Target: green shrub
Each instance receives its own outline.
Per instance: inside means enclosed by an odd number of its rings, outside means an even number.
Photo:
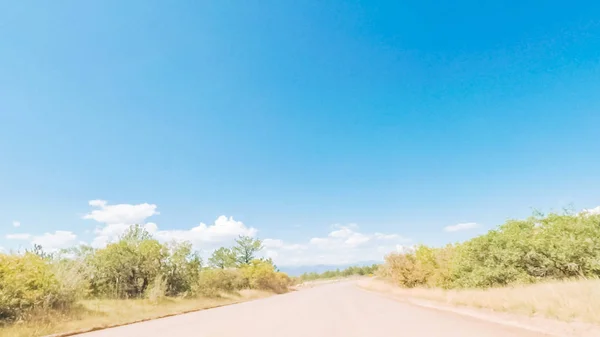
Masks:
[[[527,272],[526,263],[528,254],[533,253],[531,242],[534,226],[527,221],[509,221],[498,229],[490,231],[486,234],[468,241],[458,246],[454,275],[454,286],[465,288],[484,288],[496,286],[503,286],[517,282],[522,283],[534,281]]]
[[[194,289],[194,293],[210,297],[216,297],[223,293],[229,293],[249,287],[248,280],[243,275],[241,271],[237,269],[205,269],[200,272],[198,281],[195,285]]]
[[[192,245],[188,242],[173,242],[167,245],[167,249],[168,253],[162,264],[161,277],[164,281],[166,289],[165,288],[166,295],[172,296],[192,294],[193,286],[198,280],[202,266],[202,260],[198,254],[192,250]]]
[[[118,242],[112,243],[102,249],[97,250],[89,259],[93,272],[91,279],[91,284],[93,292],[96,296],[122,298],[133,298],[142,296],[152,281],[161,274],[161,269],[168,254],[167,248],[151,237],[149,233],[139,226],[132,226],[129,231],[124,234]]]
[[[600,215],[590,215],[584,214],[576,216],[552,214],[545,218],[537,219],[537,236],[533,243],[535,249],[539,267],[536,276],[560,278],[573,277],[600,277]]]
[[[244,278],[248,280],[248,284],[251,288],[272,291],[276,293],[283,293],[288,291],[288,287],[291,285],[292,281],[285,273],[277,272],[275,266],[270,261],[255,259],[248,265],[243,266],[241,269]]]
[[[279,293],[286,291],[291,281],[287,275],[277,272],[271,260],[255,260],[254,255],[263,247],[260,240],[242,236],[236,241],[237,247],[218,249],[210,261],[212,265],[224,267],[220,269],[202,269],[202,260],[189,242],[174,242],[163,244],[153,238],[149,232],[139,225],[134,225],[118,240],[101,249],[80,246],[48,254],[39,246],[24,255],[12,254],[0,254],[0,323],[35,317],[48,317],[51,310],[58,309],[69,310],[78,300],[90,297],[107,298],[146,298],[156,303],[168,296],[215,296],[249,288],[269,290]]]
[[[388,255],[379,273],[384,276],[405,287],[428,286],[447,288],[484,288],[521,283],[531,283],[549,279],[563,279],[575,277],[584,277],[595,278],[600,276],[600,215],[583,214],[571,215],[550,214],[546,216],[533,216],[524,220],[511,220],[491,231],[460,244],[437,248],[418,246],[414,252],[404,253],[395,253]]]
[[[411,288],[413,287],[425,285],[427,282],[427,278],[417,259],[415,254],[411,252],[412,253],[393,253],[385,257],[385,272],[394,282],[402,286]]]
[[[58,295],[65,303],[73,303],[78,300],[88,297],[89,293],[89,280],[87,276],[87,269],[88,267],[83,260],[73,259],[54,259],[56,260],[49,261],[52,272],[58,283]]]
[[[22,255],[12,255],[0,254],[0,320],[12,320],[23,319],[31,312],[35,310],[52,309],[60,308],[64,309],[70,307],[76,299],[76,293],[68,287],[61,285],[60,281],[48,260],[44,259],[37,255],[30,253]]]

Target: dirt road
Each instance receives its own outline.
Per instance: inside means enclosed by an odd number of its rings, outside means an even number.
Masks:
[[[451,313],[422,308],[399,302],[359,289],[351,282],[326,285],[260,300],[178,316],[84,334],[82,337],[235,337],[241,336],[254,337],[385,337],[391,336],[424,337],[539,337],[544,335],[487,322]]]

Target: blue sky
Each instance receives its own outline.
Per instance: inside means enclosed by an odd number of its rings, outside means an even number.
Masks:
[[[472,237],[509,219],[528,216],[533,208],[548,211],[571,205],[578,209],[600,206],[600,143],[597,136],[600,123],[600,4],[591,1],[557,2],[539,1],[483,2],[315,1],[265,1],[126,1],[1,2],[0,17],[0,246],[7,250],[30,245],[33,240],[51,246],[94,242],[131,221],[149,223],[158,236],[166,238],[191,237],[204,250],[244,232],[270,240],[270,253],[283,264],[346,262],[375,259],[399,244],[424,243],[438,245]],[[476,228],[446,232],[444,227],[476,222]]]

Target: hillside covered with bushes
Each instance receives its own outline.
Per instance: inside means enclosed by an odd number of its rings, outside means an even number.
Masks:
[[[421,245],[407,251],[389,254],[377,273],[403,287],[434,287],[447,289],[458,288],[486,288],[518,284],[528,284],[551,280],[562,280],[576,278],[600,278],[600,215],[583,212],[576,214],[563,214],[535,215],[523,220],[511,220],[485,234],[461,243],[448,245],[440,248]]]

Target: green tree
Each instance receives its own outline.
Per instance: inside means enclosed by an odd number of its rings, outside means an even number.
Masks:
[[[258,239],[255,239],[249,236],[240,236],[236,241],[237,245],[232,249],[235,254],[240,265],[247,265],[251,263],[251,261],[255,259],[255,254],[263,249],[262,241]]]
[[[106,248],[98,250],[91,259],[94,270],[92,281],[92,288],[96,294],[120,297],[140,297],[145,291],[151,282],[155,280],[160,274],[168,252],[165,247],[156,240],[142,227],[134,224],[116,243],[109,244]]]
[[[202,266],[202,260],[198,253],[193,250],[191,243],[187,242],[178,242],[174,241],[166,245],[168,253],[168,255],[163,266],[162,275],[166,284],[166,294],[172,296],[191,292],[194,284],[198,279]]]
[[[209,265],[215,268],[220,268],[222,269],[227,268],[231,268],[236,266],[237,258],[236,254],[231,248],[221,247],[213,252],[212,256],[208,260]]]

